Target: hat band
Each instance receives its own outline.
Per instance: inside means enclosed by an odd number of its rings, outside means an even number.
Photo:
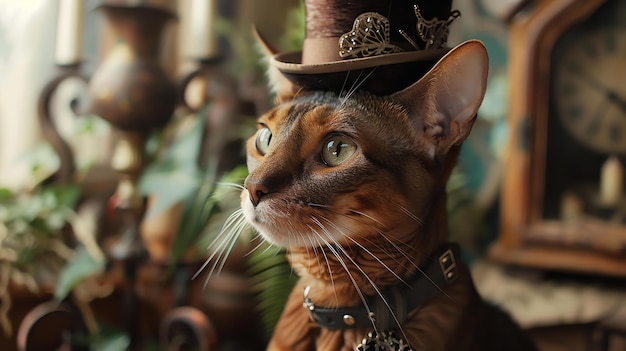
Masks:
[[[340,38],[336,37],[327,37],[325,38],[305,38],[303,44],[302,55],[302,64],[318,64],[343,60],[339,53],[338,46]]]

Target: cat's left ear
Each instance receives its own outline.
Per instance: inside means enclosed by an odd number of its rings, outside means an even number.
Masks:
[[[481,42],[473,40],[461,44],[450,51],[423,77],[417,82],[405,89],[392,95],[392,99],[401,103],[409,113],[416,131],[431,157],[437,154],[445,154],[453,146],[460,145],[463,141],[468,136],[485,93],[488,70],[488,57],[485,47]]]
[[[279,52],[277,48],[270,44],[268,40],[265,39],[255,26],[253,28],[252,33],[256,41],[258,49],[267,65],[267,69],[266,72],[270,89],[275,95],[276,104],[291,100],[300,91],[300,87],[295,85],[285,77],[282,74],[279,70],[270,63],[270,58]]]

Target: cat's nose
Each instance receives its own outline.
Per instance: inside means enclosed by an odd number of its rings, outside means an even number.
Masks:
[[[250,200],[255,207],[257,206],[263,196],[269,193],[269,191],[265,185],[258,183],[254,183],[246,181],[245,186],[248,192]]]
[[[250,200],[255,207],[259,204],[261,200],[269,194],[278,192],[291,183],[291,175],[287,172],[280,172],[261,175],[253,172],[245,179],[244,186],[248,191]]]

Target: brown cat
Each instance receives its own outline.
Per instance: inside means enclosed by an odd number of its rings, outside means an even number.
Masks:
[[[455,246],[445,245],[448,235],[446,212],[446,182],[456,162],[461,144],[469,133],[485,91],[488,62],[484,46],[475,40],[455,47],[421,79],[402,91],[386,96],[351,91],[343,94],[315,91],[285,96],[280,104],[258,120],[258,131],[247,142],[249,175],[245,181],[240,203],[245,218],[269,242],[288,249],[289,262],[300,278],[291,295],[267,350],[534,350],[533,346],[507,316],[484,303],[476,292],[468,269],[461,263]]]

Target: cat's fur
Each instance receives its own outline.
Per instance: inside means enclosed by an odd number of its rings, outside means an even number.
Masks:
[[[300,92],[294,96],[282,95],[283,102],[259,119],[259,132],[249,139],[247,146],[249,172],[241,198],[242,210],[247,220],[271,243],[287,248],[291,265],[300,278],[289,299],[267,350],[293,351],[314,350],[354,350],[369,329],[326,330],[313,323],[303,305],[303,288],[310,285],[310,297],[316,305],[330,307],[362,305],[362,295],[377,295],[385,286],[399,284],[417,274],[428,256],[447,239],[446,182],[456,162],[462,141],[467,137],[484,94],[488,66],[486,52],[481,42],[470,41],[455,48],[421,79],[410,87],[389,96],[381,97],[362,92],[347,91],[339,95],[326,92]],[[507,316],[484,303],[475,291],[468,268],[460,265],[458,280],[421,307],[410,312],[400,331],[414,350],[533,350],[532,346]],[[355,152],[337,165],[329,165],[321,155],[333,134],[356,144]],[[258,150],[257,136],[266,127],[272,134],[266,149]]]

